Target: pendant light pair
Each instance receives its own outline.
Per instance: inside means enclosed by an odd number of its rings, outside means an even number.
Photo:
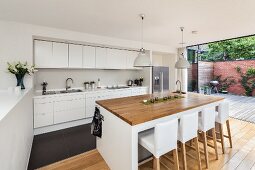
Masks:
[[[135,60],[134,63],[134,67],[148,67],[152,66],[150,58],[146,55],[145,49],[143,47],[143,21],[145,17],[145,15],[144,14],[140,14],[140,15],[142,22],[141,40],[141,48],[138,55]],[[190,63],[184,58],[184,54],[182,53],[178,60],[175,64],[175,68],[180,69],[186,69],[190,67]],[[180,27],[182,34],[182,49],[184,44],[183,39],[183,35],[184,27]]]
[[[149,67],[151,66],[151,62],[149,57],[147,56],[144,48],[143,47],[143,21],[145,17],[145,15],[144,14],[140,14],[140,15],[142,22],[141,40],[141,48],[138,55],[135,60],[134,63],[134,67]]]

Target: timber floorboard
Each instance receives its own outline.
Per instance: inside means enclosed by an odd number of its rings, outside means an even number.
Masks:
[[[209,157],[209,169],[214,170],[222,169],[225,170],[234,170],[232,169],[244,170],[255,169],[255,124],[238,120],[231,118],[230,121],[231,130],[232,134],[233,148],[229,148],[229,142],[227,138],[225,138],[225,154],[222,154],[221,147],[220,143],[217,143],[218,147],[219,156],[219,160],[215,160],[215,153],[213,148],[208,147]],[[97,150],[92,150],[84,153],[59,162],[54,163],[44,167],[40,168],[40,170],[104,170],[108,170],[109,168]],[[171,152],[166,155],[160,158],[161,166],[161,170],[173,169],[174,167],[172,163],[167,158],[174,160]],[[186,147],[187,153],[190,153],[187,156],[187,165],[189,170],[194,170],[198,169],[197,161],[189,156],[190,155],[196,156],[196,152]],[[140,165],[139,170],[152,170],[152,160],[142,165]],[[199,141],[200,147],[202,165],[202,169],[206,169],[205,163],[204,156],[202,151],[203,145]],[[181,152],[178,153],[180,164],[180,169],[183,169],[182,166]],[[224,127],[224,133],[227,133],[225,124]],[[213,143],[209,139],[208,143]],[[188,145],[189,143],[185,144]]]

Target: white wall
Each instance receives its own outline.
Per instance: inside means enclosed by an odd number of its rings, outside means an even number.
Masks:
[[[0,122],[0,170],[26,170],[28,164],[33,138],[33,101],[32,103],[33,90],[30,90],[19,102]]]
[[[119,39],[108,37],[93,35],[89,34],[58,29],[52,28],[33,25],[18,23],[14,22],[0,21],[0,48],[1,46],[0,55],[0,89],[6,88],[10,86],[15,86],[16,81],[13,75],[6,73],[6,61],[28,61],[29,63],[33,63],[33,47],[32,43],[33,36],[39,36],[46,37],[76,41],[84,42],[88,42],[98,44],[102,44],[121,47],[128,48],[140,48],[140,42],[127,40]],[[175,53],[176,49],[166,46],[159,45],[155,44],[145,43],[144,46],[147,49],[158,51]],[[25,86],[32,86],[32,78],[26,75],[25,82]]]

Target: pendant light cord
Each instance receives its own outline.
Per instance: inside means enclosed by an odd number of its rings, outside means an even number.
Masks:
[[[142,22],[141,25],[141,30],[142,28],[141,33],[141,46],[143,49],[143,25],[144,17],[145,16],[141,15]]]
[[[182,37],[182,49],[183,47],[183,42],[184,44],[183,39],[183,29],[185,28],[181,27]]]
[[[182,46],[182,50],[183,50],[183,44],[184,44],[183,40],[184,34],[183,36],[184,27],[180,27],[182,34],[182,44],[181,42]],[[184,58],[184,55],[182,51],[181,56]]]

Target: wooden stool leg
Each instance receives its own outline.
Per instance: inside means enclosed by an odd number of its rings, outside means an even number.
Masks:
[[[203,169],[201,167],[201,160],[199,148],[198,138],[197,137],[193,139],[195,139],[195,146],[197,154],[197,158],[199,170]]]
[[[231,149],[232,147],[232,140],[230,128],[229,120],[227,120],[226,123],[227,127],[228,135],[230,146]]]
[[[181,143],[182,156],[183,164],[183,169],[186,170],[187,170],[187,166],[186,153],[185,143]]]
[[[213,139],[215,152],[216,156],[216,160],[218,160],[218,151],[217,147],[216,134],[215,128],[213,128],[212,131]]]
[[[178,150],[176,149],[174,149],[173,152],[174,161],[175,167],[176,170],[179,170],[179,163],[178,154]]]
[[[160,159],[155,157],[153,159],[153,170],[160,170]]]
[[[219,126],[220,130],[219,128],[220,132],[221,144],[222,148],[222,152],[224,155],[225,151],[224,141],[223,130],[223,126],[221,123]]]
[[[207,141],[206,132],[202,132],[203,136],[203,139],[204,151],[206,164],[206,168],[209,168],[209,163],[208,154],[207,145]]]

